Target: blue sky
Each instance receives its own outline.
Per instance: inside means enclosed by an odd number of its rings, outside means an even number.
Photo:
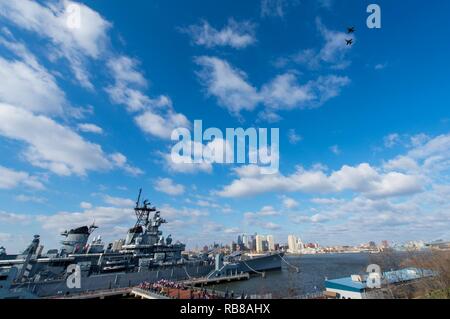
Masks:
[[[366,25],[368,1],[249,0],[239,4],[229,1],[84,1],[0,1],[0,244],[13,251],[24,248],[35,232],[41,234],[47,246],[57,245],[59,231],[96,221],[105,239],[120,238],[133,223],[132,205],[140,187],[170,222],[164,231],[192,247],[215,241],[229,242],[241,232],[274,234],[277,242],[285,242],[290,233],[324,244],[351,244],[386,239],[398,242],[416,239],[430,240],[448,236],[450,213],[447,199],[450,192],[448,173],[450,167],[449,52],[450,21],[445,14],[450,8],[450,3],[378,1],[382,11],[382,29],[368,29]],[[167,158],[173,143],[169,135],[174,128],[191,126],[194,120],[203,120],[204,127],[233,128],[263,127],[280,129],[280,173],[263,176],[251,165],[173,165]],[[66,7],[76,3],[81,9],[80,28],[68,28]],[[352,47],[345,46],[346,26],[356,26],[355,42]]]

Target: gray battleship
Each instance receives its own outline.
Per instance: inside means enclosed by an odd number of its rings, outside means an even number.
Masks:
[[[0,298],[37,298],[57,296],[66,296],[88,292],[129,287],[135,286],[143,282],[155,282],[161,279],[176,281],[202,277],[220,276],[229,272],[247,272],[254,273],[281,268],[282,255],[269,255],[256,258],[237,260],[223,265],[223,256],[217,255],[215,260],[206,254],[191,258],[186,258],[182,254],[186,246],[178,241],[174,243],[170,235],[166,239],[158,228],[167,222],[161,217],[161,213],[146,200],[141,203],[141,190],[134,211],[137,220],[135,225],[127,231],[126,238],[109,244],[106,248],[99,235],[88,244],[89,237],[98,227],[94,225],[82,227],[63,232],[62,248],[43,253],[43,248],[40,244],[40,236],[36,235],[25,251],[17,255],[8,255],[3,247],[0,248]]]

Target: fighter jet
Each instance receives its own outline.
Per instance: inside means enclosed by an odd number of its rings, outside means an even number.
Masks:
[[[355,27],[348,27],[347,29],[347,33],[350,34],[355,32]]]
[[[353,43],[353,39],[346,39],[345,42],[346,40],[346,45],[349,46],[351,46]]]

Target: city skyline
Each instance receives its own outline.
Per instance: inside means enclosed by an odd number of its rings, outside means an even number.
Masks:
[[[367,28],[367,2],[339,1],[251,0],[236,4],[225,1],[131,1],[124,16],[122,1],[0,0],[0,194],[0,244],[10,252],[23,251],[35,234],[40,234],[45,248],[58,248],[61,231],[94,223],[100,228],[94,232],[108,242],[123,238],[136,221],[133,210],[139,189],[169,222],[162,229],[191,248],[215,241],[228,243],[242,233],[272,234],[276,238],[287,238],[291,233],[325,245],[356,245],[363,242],[387,240],[400,243],[420,239],[426,241],[450,238],[449,226],[450,114],[447,70],[450,66],[448,41],[450,29],[441,27],[447,20],[448,2],[435,7],[418,0],[408,1],[408,9],[400,12],[390,1],[380,0],[382,29]],[[207,128],[279,129],[279,172],[264,175],[257,165],[216,163],[178,164],[171,161],[172,130],[182,127],[191,130],[198,119]],[[352,46],[346,44],[348,26],[355,26]],[[429,46],[422,45],[425,38],[434,47],[430,58]],[[80,21],[71,18],[79,11]]]

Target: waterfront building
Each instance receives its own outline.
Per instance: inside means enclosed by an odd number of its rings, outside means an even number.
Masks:
[[[381,286],[378,288],[369,288],[367,284],[368,275],[354,275],[347,277],[330,280],[325,280],[325,297],[337,299],[384,299],[387,293],[387,297],[391,298],[394,296],[388,296],[391,292],[390,289],[385,289],[390,285],[396,285],[418,280],[436,275],[432,271],[423,269],[411,268],[406,268],[399,270],[391,271],[382,273],[381,278]]]
[[[265,236],[261,235],[256,235],[256,239],[255,237],[256,243],[256,251],[259,253],[261,253],[265,251],[265,247],[267,246],[267,241]]]
[[[295,254],[301,254],[304,247],[303,243],[300,238],[299,238],[294,235],[289,235],[288,238],[288,253]]]
[[[273,251],[277,250],[275,248],[275,244],[273,235],[268,235],[266,239],[267,239],[268,249],[269,251]]]

